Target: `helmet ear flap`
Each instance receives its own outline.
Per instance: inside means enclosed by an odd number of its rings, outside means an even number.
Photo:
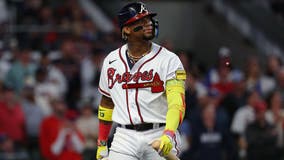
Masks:
[[[153,27],[154,28],[153,33],[154,37],[156,37],[157,39],[159,32],[159,25],[158,20],[152,17],[151,19]]]

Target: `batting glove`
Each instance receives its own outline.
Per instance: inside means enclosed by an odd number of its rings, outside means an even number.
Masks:
[[[96,155],[96,159],[99,160],[100,160],[108,156],[108,151],[107,142],[105,141],[98,141],[98,146]]]
[[[160,154],[164,156],[167,156],[173,147],[172,142],[172,137],[168,135],[164,134],[160,137],[160,146],[158,151],[159,153]]]

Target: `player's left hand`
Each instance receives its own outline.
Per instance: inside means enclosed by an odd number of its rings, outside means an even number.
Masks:
[[[164,155],[162,156],[167,156],[173,147],[172,142],[172,138],[170,136],[163,134],[160,138],[160,142],[159,151],[158,149],[159,154]]]

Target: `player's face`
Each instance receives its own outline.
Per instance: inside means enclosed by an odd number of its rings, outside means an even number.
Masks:
[[[154,36],[153,31],[153,27],[152,22],[150,17],[147,17],[143,18],[137,21],[132,25],[131,26],[132,30],[139,26],[141,26],[144,28],[136,32],[133,32],[133,34],[137,35],[139,35],[137,36],[142,35],[143,39],[147,40],[151,40],[153,37]]]

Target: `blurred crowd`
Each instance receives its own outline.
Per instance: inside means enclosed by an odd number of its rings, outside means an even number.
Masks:
[[[15,32],[16,41],[12,43],[1,42],[0,48],[0,142],[0,160],[37,160],[41,159],[58,160],[67,160],[94,159],[96,151],[96,141],[98,133],[97,107],[100,100],[100,95],[97,89],[100,73],[100,68],[104,57],[107,53],[121,45],[120,34],[119,30],[109,33],[103,33],[99,31],[91,20],[82,10],[77,0],[51,1],[25,0],[27,1],[7,1],[12,6],[16,7],[17,15],[16,23],[28,31],[21,31]],[[27,26],[35,26],[32,31],[28,30]]]
[[[188,75],[187,83],[186,98],[187,110],[186,117],[181,127],[181,131],[186,137],[189,146],[183,154],[184,159],[203,160],[211,159],[216,160],[228,159],[263,160],[273,159],[274,160],[283,159],[283,142],[284,114],[283,109],[284,89],[283,84],[284,70],[281,59],[275,55],[271,55],[266,58],[265,65],[261,65],[259,57],[253,56],[248,56],[243,67],[234,67],[231,60],[231,51],[226,47],[221,47],[218,52],[218,60],[216,60],[216,65],[206,70],[203,74],[198,66],[188,58],[186,61],[186,54],[181,52],[182,61],[186,67]]]
[[[98,133],[97,107],[101,97],[97,89],[103,58],[112,50],[122,45],[119,28],[112,33],[102,33],[82,10],[76,0],[62,1],[45,0],[47,1],[28,0],[12,4],[19,8],[17,24],[49,26],[48,31],[20,32],[16,35],[17,45],[0,45],[0,160],[37,160],[41,159],[56,160],[89,160],[94,159],[96,151],[96,141]],[[283,135],[284,123],[283,101],[284,97],[284,67],[280,58],[273,54],[265,58],[266,63],[262,64],[257,56],[248,56],[243,66],[235,67],[231,57],[234,53],[227,47],[220,47],[217,54],[215,65],[206,67],[200,65],[191,53],[184,51],[178,51],[167,39],[161,45],[179,54],[188,75],[186,83],[186,100],[187,108],[184,121],[179,129],[184,140],[184,145],[180,154],[182,160],[235,160],[277,160],[283,159],[283,151],[284,139]]]

